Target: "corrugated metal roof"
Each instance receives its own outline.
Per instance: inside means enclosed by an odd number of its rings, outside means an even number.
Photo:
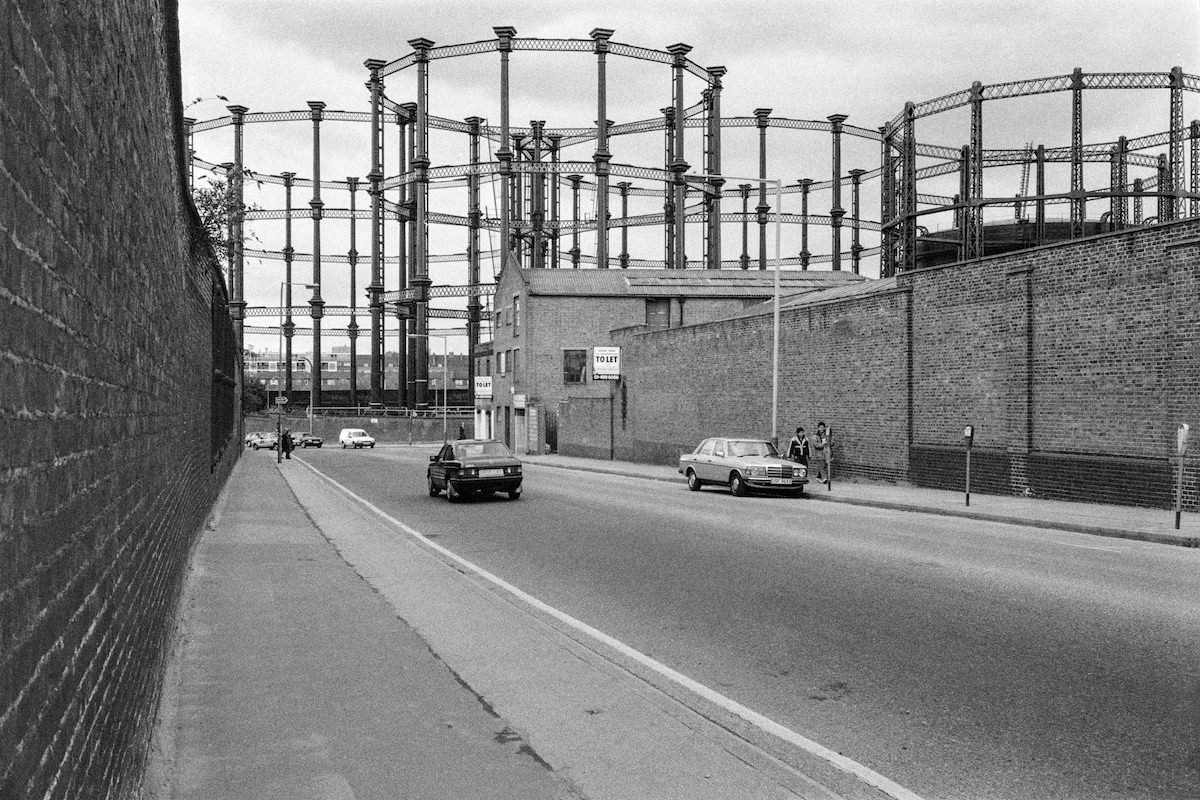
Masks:
[[[897,285],[897,277],[882,279],[869,279],[840,286],[827,287],[815,291],[782,297],[780,304],[781,310],[797,308],[857,296],[862,296],[894,290]],[[773,304],[769,302],[752,306],[739,313],[730,315],[728,318],[752,316],[773,313]]]
[[[774,292],[774,273],[770,270],[689,270],[607,269],[522,269],[521,275],[532,295],[653,297],[657,296],[714,297],[770,297]],[[792,294],[855,285],[869,280],[861,276],[843,272],[786,270],[779,272],[781,293]]]

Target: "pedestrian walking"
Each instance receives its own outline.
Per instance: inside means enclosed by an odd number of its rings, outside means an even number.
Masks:
[[[789,443],[786,457],[790,460],[807,466],[809,462],[810,452],[810,444],[803,427],[797,427],[794,435]]]
[[[831,446],[827,427],[824,422],[819,421],[816,430],[816,438],[811,448],[816,452],[816,463],[815,467],[818,481],[827,484],[831,481]]]
[[[466,434],[465,423],[460,423],[458,432],[458,436],[459,440],[467,438]]]
[[[289,429],[284,429],[280,441],[279,445],[285,458],[290,459],[293,446]]]

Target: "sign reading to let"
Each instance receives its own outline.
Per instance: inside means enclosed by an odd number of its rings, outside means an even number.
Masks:
[[[492,376],[474,376],[474,394],[477,399],[489,399],[493,398],[492,381]]]
[[[593,350],[593,357],[592,376],[593,380],[619,380],[621,375],[620,362],[620,347],[610,346],[595,346]]]

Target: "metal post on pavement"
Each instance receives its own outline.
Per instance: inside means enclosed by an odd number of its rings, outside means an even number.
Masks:
[[[765,177],[743,178],[717,173],[688,173],[683,176],[685,181],[706,181],[713,178],[719,178],[725,181],[752,181],[761,185],[772,184],[775,201],[774,216],[774,229],[775,251],[773,261],[774,280],[772,336],[772,374],[770,440],[778,450],[780,438],[778,434],[779,402],[780,298],[780,273],[782,262],[781,249],[783,206],[782,179]]]
[[[826,483],[828,492],[832,492],[832,460],[833,438],[832,427],[826,427],[826,445],[824,450]]]
[[[970,495],[971,481],[970,477],[971,469],[971,453],[973,445],[973,440],[974,430],[973,425],[967,425],[964,429],[963,433],[966,455],[965,484],[965,505],[970,506]]]
[[[1190,427],[1185,423],[1178,426],[1177,433],[1177,453],[1178,461],[1175,500],[1175,521],[1174,526],[1176,530],[1180,530],[1183,493],[1183,485],[1185,460],[1188,444]]]
[[[275,399],[275,406],[274,411],[277,422],[277,433],[276,446],[277,464],[281,463],[282,457],[282,433],[283,435],[282,422],[283,409],[288,401],[288,397],[279,394]]]
[[[428,333],[409,333],[405,335],[409,338],[442,338],[443,344],[443,445],[448,441],[448,420],[447,416],[448,396],[448,337],[457,334],[447,333],[426,332]],[[411,439],[411,426],[410,428],[410,441]]]

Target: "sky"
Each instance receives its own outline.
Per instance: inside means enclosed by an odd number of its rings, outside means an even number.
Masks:
[[[218,94],[255,112],[304,109],[309,100],[322,100],[330,110],[369,111],[365,59],[392,61],[413,52],[407,41],[426,37],[438,46],[494,39],[493,26],[515,26],[518,37],[586,39],[593,28],[614,29],[613,42],[662,50],[677,42],[691,45],[690,59],[703,67],[724,65],[723,115],[751,116],[756,108],[770,108],[772,116],[819,121],[841,112],[849,124],[875,130],[901,112],[906,101],[924,101],[968,88],[974,80],[987,84],[1067,74],[1078,66],[1086,72],[1166,72],[1178,64],[1186,74],[1200,74],[1200,4],[1193,0],[840,0],[649,0],[604,2],[431,0],[179,0],[183,93],[188,115],[202,121],[227,114]],[[549,127],[591,127],[596,114],[596,57],[588,53],[516,53],[512,56],[512,125],[543,118]],[[430,68],[430,114],[457,119],[477,115],[499,125],[499,56],[492,54],[434,61]],[[1070,144],[1069,92],[984,104],[985,148],[1019,148],[1031,142],[1061,147]],[[1167,91],[1085,92],[1085,144],[1161,132],[1169,127]],[[608,116],[618,123],[654,118],[672,101],[669,67],[620,57],[608,59]],[[246,126],[245,165],[255,171],[312,176],[311,123],[277,123]],[[768,174],[792,184],[803,177],[829,180],[831,146],[828,133],[771,130]],[[370,168],[369,125],[327,122],[321,127],[322,178],[363,177]],[[267,259],[246,262],[246,299],[250,305],[278,306],[283,262]],[[757,135],[751,128],[723,133],[724,172],[729,175],[757,174]],[[962,109],[919,122],[917,140],[959,147],[969,139],[969,114]],[[662,165],[662,131],[613,143],[614,161],[649,166]],[[879,143],[850,136],[843,140],[842,170],[879,167]],[[434,133],[429,146],[434,165],[463,164],[467,159],[465,137]],[[232,161],[232,134],[226,128],[196,136],[198,156],[212,162]],[[325,266],[321,294],[330,305],[349,304],[347,267]],[[464,252],[465,230],[440,226],[431,235],[432,253]],[[282,250],[283,223],[255,223],[251,248]],[[415,69],[389,76],[386,93],[398,103],[415,99]],[[661,258],[661,232],[647,230],[632,238],[633,257]],[[1015,195],[1020,181],[1016,170],[985,176],[985,194]],[[346,223],[324,222],[323,253],[349,249]],[[466,284],[465,264],[430,266],[435,283]],[[434,209],[463,215],[463,197],[455,191],[433,191]],[[283,208],[282,194],[267,186],[246,199],[264,209]],[[863,218],[878,219],[879,185],[863,185]],[[298,252],[310,248],[311,222],[295,220],[292,241]],[[1107,184],[1107,165],[1095,165],[1085,173],[1085,185]],[[740,229],[727,227],[725,259],[740,252]],[[1185,121],[1200,117],[1200,97],[1185,93]],[[810,251],[828,253],[827,232],[812,229]],[[956,191],[954,176],[921,190],[948,195]],[[688,106],[698,101],[703,82],[692,78],[685,88]],[[799,251],[798,229],[785,232],[785,255]],[[690,133],[685,141],[693,164],[699,161],[700,139]],[[273,350],[274,336],[248,336],[247,341]],[[328,207],[347,207],[345,192],[323,199]],[[813,214],[828,210],[829,195],[813,198]],[[359,252],[367,252],[367,222],[358,227]],[[592,145],[578,147],[569,157],[590,161]],[[863,262],[864,275],[878,275],[878,260]],[[879,237],[863,232],[864,247],[876,246]],[[798,211],[798,196],[791,195],[784,210]],[[699,245],[699,230],[689,238],[689,253]],[[367,268],[360,266],[358,286],[366,285]],[[485,214],[496,211],[485,190]],[[659,207],[631,208],[631,213],[651,213]],[[296,195],[293,205],[306,205],[309,197]],[[462,324],[435,320],[433,326]]]

